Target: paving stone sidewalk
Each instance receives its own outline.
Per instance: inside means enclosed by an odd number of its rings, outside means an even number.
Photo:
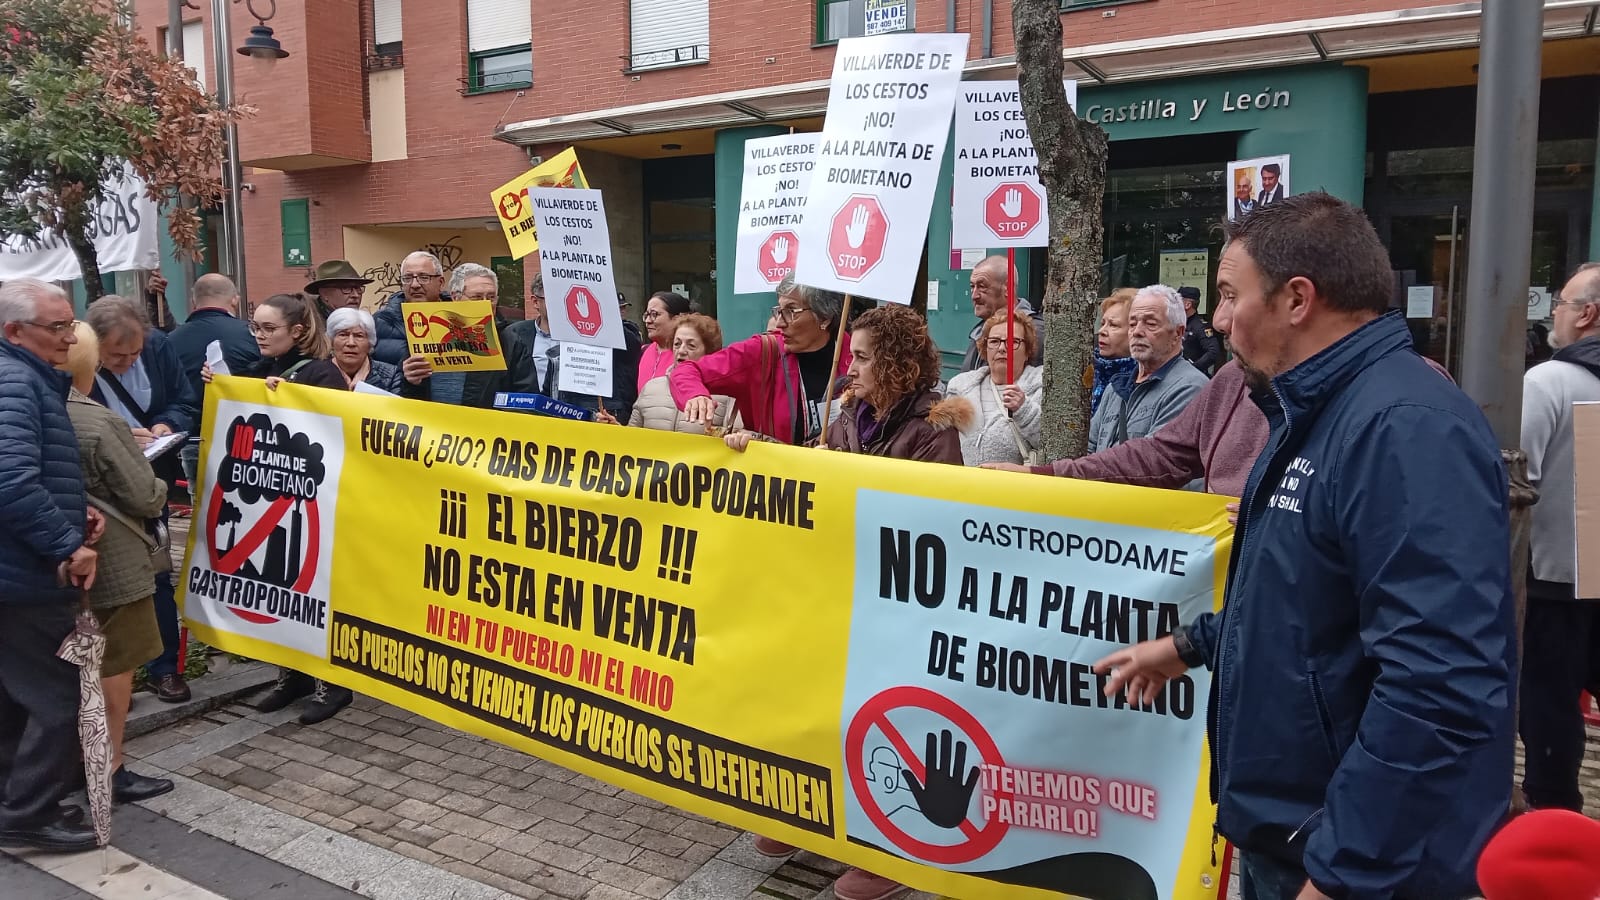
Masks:
[[[813,854],[801,853],[785,862],[760,856],[741,832],[365,697],[331,721],[308,727],[235,704],[129,743],[126,753],[139,764],[159,768],[368,844],[524,898],[556,897],[589,900],[739,898],[832,898],[830,885],[844,867]],[[147,805],[162,813],[160,799]]]

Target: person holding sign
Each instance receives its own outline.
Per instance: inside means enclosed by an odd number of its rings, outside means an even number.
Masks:
[[[824,408],[835,379],[848,369],[850,335],[844,335],[838,366],[833,366],[835,337],[845,298],[840,293],[800,285],[789,275],[778,285],[779,305],[773,309],[779,331],[757,335],[696,360],[688,360],[674,367],[669,377],[674,399],[690,424],[703,424],[713,421],[718,407],[713,392],[730,395],[744,418],[746,428],[767,439],[794,445],[812,445],[822,436]],[[728,435],[730,441],[748,443],[752,434]]]
[[[939,351],[928,332],[925,318],[907,306],[889,305],[864,312],[854,323],[848,378],[852,381],[840,415],[828,428],[826,446],[830,449],[901,459],[963,464],[961,431],[971,426],[976,414],[972,402],[957,395],[942,400],[936,390],[941,370]],[[1002,337],[1005,322],[1003,310],[999,317]]]
[[[649,380],[641,390],[628,421],[628,426],[698,435],[720,435],[730,429],[738,429],[739,421],[732,398],[725,396],[714,397],[717,403],[716,413],[710,423],[689,423],[672,398],[668,375],[671,370],[669,366],[666,372]],[[723,342],[720,324],[708,316],[690,313],[677,316],[677,327],[672,343],[676,363],[695,360],[722,349]],[[608,415],[601,421],[616,421]]]
[[[436,302],[452,298],[443,292],[445,284],[444,268],[438,257],[430,252],[418,249],[403,258],[400,269],[401,291],[394,292],[374,316],[379,338],[373,354],[375,358],[393,365],[403,365],[410,354],[402,306],[403,302]]]
[[[680,321],[693,311],[689,298],[670,291],[659,291],[651,296],[642,317],[648,342],[642,349],[638,368],[637,387],[641,393],[651,380],[665,375],[680,358],[677,354],[675,344]],[[721,345],[719,329],[717,344]]]
[[[1242,850],[1245,896],[1271,900],[1477,896],[1473,862],[1511,806],[1517,618],[1510,583],[1507,475],[1495,437],[1474,401],[1430,370],[1415,352],[1401,311],[1389,312],[1393,283],[1388,254],[1361,209],[1322,193],[1290,196],[1229,224],[1216,287],[1232,305],[1232,348],[1270,427],[1270,437],[1245,486],[1224,607],[1166,635],[1116,652],[1095,663],[1108,695],[1148,704],[1171,679],[1200,664],[1213,669],[1209,732],[1217,829]]]
[[[951,379],[946,391],[947,396],[965,398],[978,412],[976,427],[963,430],[961,438],[963,456],[967,466],[991,463],[1030,463],[1042,461],[1037,449],[1041,443],[1042,367],[1027,364],[1037,344],[1037,334],[1030,316],[1018,309],[1014,317],[1013,336],[1008,343],[1006,313],[1003,309],[987,320],[980,348],[985,364],[974,371],[962,373]],[[1016,367],[1014,378],[1007,382],[1008,363]]]
[[[297,374],[296,383],[320,386],[343,390],[355,390],[360,383],[391,394],[413,398],[426,398],[425,378],[417,375],[404,376],[399,368],[371,358],[371,351],[376,343],[376,328],[372,314],[354,307],[341,307],[333,310],[326,319],[332,345],[332,355],[329,359],[313,361]]]

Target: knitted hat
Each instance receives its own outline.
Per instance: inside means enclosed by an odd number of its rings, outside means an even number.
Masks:
[[[1492,838],[1478,860],[1477,874],[1480,888],[1487,900],[1600,900],[1600,823],[1568,810],[1547,809],[1524,814],[1511,821]]]

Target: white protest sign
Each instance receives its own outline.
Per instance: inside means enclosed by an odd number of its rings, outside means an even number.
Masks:
[[[623,349],[625,342],[612,267],[608,227],[600,190],[533,186],[527,192],[534,209],[540,242],[540,263],[551,335],[555,340]]]
[[[794,268],[799,249],[799,230],[819,138],[817,134],[794,134],[755,139],[746,142],[737,234],[734,290],[736,294],[771,292]]]
[[[1434,315],[1436,288],[1432,284],[1408,286],[1406,292],[1406,318],[1411,319],[1431,319]]]
[[[613,392],[613,351],[609,348],[563,341],[560,345],[560,357],[558,377],[558,391],[590,396],[611,397]]]
[[[920,264],[956,92],[965,60],[969,36],[961,33],[902,33],[840,40],[837,47],[826,120],[805,207],[795,279],[802,284],[900,303],[909,303]]]
[[[1045,194],[1039,180],[1037,156],[1022,110],[1017,80],[962,82],[955,107],[952,233],[952,242],[959,247],[1039,247],[1048,245],[1049,226]],[[1076,82],[1065,81],[1068,103],[1075,108],[1077,101]]]
[[[95,247],[99,267],[102,272],[111,272],[159,268],[158,231],[161,227],[156,204],[145,196],[145,183],[126,167],[122,178],[108,185],[104,197],[89,220],[89,235]],[[0,281],[29,277],[50,281],[71,281],[81,277],[81,269],[73,251],[60,231],[42,230],[34,239],[12,234],[0,235]]]
[[[1552,295],[1548,288],[1530,288],[1528,292],[1527,311],[1527,320],[1532,321],[1541,321],[1551,317],[1552,303]]]

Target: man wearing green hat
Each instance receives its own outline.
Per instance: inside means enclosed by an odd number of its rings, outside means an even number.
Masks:
[[[325,261],[314,268],[314,278],[305,287],[305,293],[318,297],[318,306],[324,319],[338,308],[361,308],[366,285],[372,283],[371,279],[363,278],[347,260],[338,259]]]

